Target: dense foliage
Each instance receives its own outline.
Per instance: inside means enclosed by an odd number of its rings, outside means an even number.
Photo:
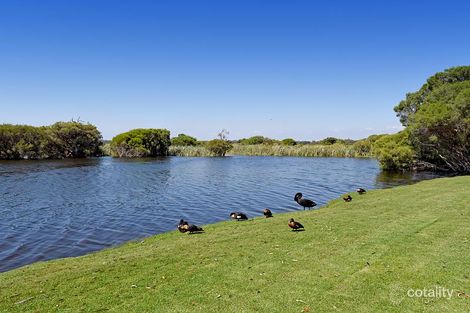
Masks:
[[[183,134],[179,134],[178,136],[171,139],[171,145],[176,146],[196,146],[198,143],[196,138]]]
[[[115,136],[110,143],[110,151],[112,156],[117,157],[145,157],[166,156],[168,153],[168,149],[170,145],[170,132],[165,129],[134,129],[132,130]]]
[[[50,126],[36,127],[24,125],[14,125],[6,124],[0,125],[0,159],[50,159],[73,158],[79,158],[91,156],[97,156],[101,154],[101,134],[94,125],[84,123],[77,121],[59,122]]]
[[[233,145],[229,141],[221,139],[215,139],[207,142],[206,145],[207,150],[209,150],[212,155],[217,156],[225,156],[228,151],[232,149]]]
[[[408,126],[408,118],[418,112],[419,109],[432,97],[431,93],[435,90],[444,85],[456,83],[470,80],[470,66],[461,66],[457,67],[454,67],[438,73],[429,78],[425,84],[416,92],[406,94],[406,98],[399,103],[394,109],[404,126]]]
[[[396,106],[395,110],[409,135],[407,145],[412,146],[415,151],[416,158],[415,162],[422,166],[453,171],[463,173],[470,173],[470,66],[462,66],[449,69],[436,74],[428,79],[426,83],[417,92],[407,94],[405,99]]]
[[[373,145],[377,140],[386,135],[371,135],[365,139],[359,140],[353,143],[353,147],[358,153],[362,154],[367,155],[372,153]]]
[[[267,144],[270,144],[274,142],[274,140],[263,136],[253,136],[249,138],[244,138],[240,140],[239,141],[240,144],[247,145]]]
[[[286,138],[281,141],[282,146],[283,145],[290,146],[295,146],[297,144],[295,140],[291,138]]]
[[[379,161],[383,169],[390,170],[397,170],[410,169],[413,165],[413,161],[415,157],[415,153],[413,149],[409,144],[409,134],[407,131],[403,131],[396,134],[382,136],[372,144],[373,148],[372,149],[373,153]]]

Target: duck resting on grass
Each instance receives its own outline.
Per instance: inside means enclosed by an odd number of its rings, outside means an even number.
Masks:
[[[343,197],[343,200],[346,202],[351,202],[352,201],[352,197],[348,194],[347,196]]]
[[[317,205],[314,201],[307,199],[303,198],[303,197],[302,193],[297,193],[294,198],[295,201],[301,206],[305,209],[306,207],[311,208]]]
[[[187,230],[187,226],[189,226],[188,222],[183,219],[180,219],[180,221],[177,227],[178,231],[183,232],[181,233],[185,233]]]
[[[358,188],[357,187],[356,192],[361,195],[367,192],[366,191],[366,190],[362,188]]]
[[[247,215],[241,212],[234,212],[230,213],[230,218],[234,220],[240,221],[241,220],[246,220],[248,219]]]
[[[293,231],[304,230],[304,226],[298,222],[296,221],[292,218],[291,218],[288,223],[288,225]]]
[[[188,224],[188,222],[181,219],[179,224],[178,227],[177,227],[180,232],[184,233],[188,232],[189,234],[196,233],[204,232],[203,228],[193,224]]]
[[[267,208],[266,207],[263,211],[263,214],[266,218],[273,217],[271,210]]]

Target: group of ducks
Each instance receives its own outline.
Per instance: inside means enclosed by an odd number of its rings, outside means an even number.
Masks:
[[[184,233],[188,232],[190,234],[195,233],[199,233],[204,232],[203,228],[193,224],[189,224],[188,222],[181,218],[177,228],[180,232]],[[298,204],[304,208],[311,208],[317,205],[314,201],[307,199],[303,198],[302,193],[298,193],[294,195],[294,199]],[[232,212],[229,217],[233,220],[239,221],[248,220],[248,216],[244,213],[240,212]],[[288,227],[294,231],[304,230],[304,226],[298,222],[291,218],[288,223]],[[273,217],[271,210],[266,207],[263,211],[263,215],[267,218]],[[342,198],[346,202],[351,202],[353,198],[349,194]],[[359,188],[355,191],[360,195],[366,193],[366,190],[362,188]]]

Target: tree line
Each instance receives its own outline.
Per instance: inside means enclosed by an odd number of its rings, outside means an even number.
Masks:
[[[103,153],[100,148],[102,143],[102,138],[101,134],[95,126],[90,124],[86,124],[79,121],[72,121],[70,122],[59,122],[49,126],[45,126],[37,127],[25,125],[16,125],[6,124],[0,125],[0,159],[49,159],[80,158],[94,156],[99,156]]]
[[[185,147],[202,147],[214,156],[223,156],[235,146],[288,146],[301,148],[306,145],[331,145],[341,147],[352,147],[357,155],[377,157],[383,169],[390,170],[428,169],[452,171],[458,173],[470,173],[470,66],[461,66],[448,69],[431,76],[419,90],[408,94],[394,109],[404,127],[403,131],[390,135],[373,135],[361,140],[342,139],[329,137],[319,141],[305,142],[289,138],[277,140],[262,136],[255,136],[234,141],[227,140],[228,132],[224,130],[218,134],[217,138],[209,141],[201,141],[184,133],[170,139],[170,131],[163,129],[134,129],[116,136],[104,146],[101,134],[95,125],[79,121],[59,122],[49,126],[38,127],[6,124],[0,125],[0,159],[48,159],[77,158],[106,155],[117,157],[151,157],[168,155],[170,146]],[[257,149],[263,153],[266,149]]]

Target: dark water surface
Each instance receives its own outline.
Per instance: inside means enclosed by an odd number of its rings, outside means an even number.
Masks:
[[[392,175],[380,172],[377,161],[370,159],[333,158],[257,157],[245,157],[238,156],[221,158],[192,158],[174,157],[159,159],[124,160],[108,158],[52,161],[0,161],[0,272],[41,260],[80,255],[135,239],[175,229],[180,217],[197,224],[207,224],[227,219],[230,212],[236,210],[244,211],[250,216],[261,215],[262,208],[269,207],[274,213],[301,210],[292,198],[299,191],[320,205],[358,187],[374,189],[406,184],[437,176],[429,173]]]

